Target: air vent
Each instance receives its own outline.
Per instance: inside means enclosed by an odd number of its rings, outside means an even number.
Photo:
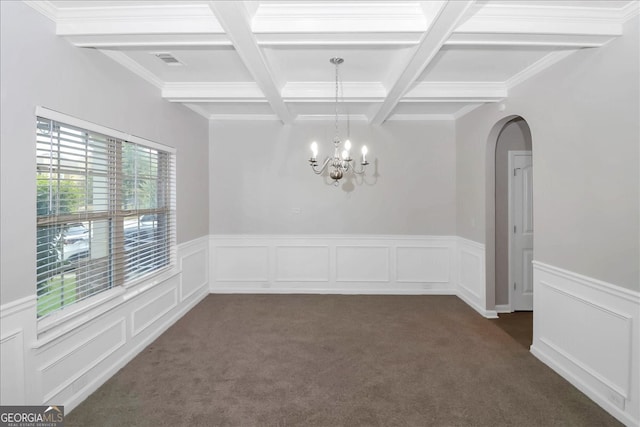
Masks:
[[[183,65],[181,62],[170,53],[166,52],[159,52],[157,53],[153,53],[154,55],[168,65],[177,66]]]

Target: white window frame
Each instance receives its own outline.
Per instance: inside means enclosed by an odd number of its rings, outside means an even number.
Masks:
[[[88,321],[106,312],[116,308],[135,296],[172,278],[180,273],[177,261],[176,222],[176,167],[176,152],[175,148],[142,138],[71,116],[40,106],[36,106],[35,116],[84,129],[128,142],[134,143],[149,148],[170,153],[172,166],[170,172],[172,200],[169,233],[169,261],[168,265],[155,271],[93,295],[81,301],[70,305],[64,309],[53,312],[42,318],[37,319],[38,342],[34,344],[34,348],[40,347],[75,328],[80,327]]]

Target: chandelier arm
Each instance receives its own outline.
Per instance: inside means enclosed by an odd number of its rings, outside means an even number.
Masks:
[[[352,172],[356,174],[361,175],[365,173],[366,167],[369,163],[367,161],[365,164],[361,163],[361,169],[359,170],[356,169],[355,164],[352,168]]]
[[[332,159],[331,157],[327,157],[320,168],[317,167],[317,162],[310,162],[313,172],[317,175],[321,174],[327,167],[329,163]]]

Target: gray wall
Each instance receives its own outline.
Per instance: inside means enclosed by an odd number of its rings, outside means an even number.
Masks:
[[[207,167],[208,125],[206,120],[185,108],[162,100],[158,89],[145,82],[96,50],[76,48],[55,35],[55,27],[52,22],[22,2],[4,2],[0,3],[1,24],[0,71],[1,81],[0,130],[1,264],[1,286],[0,297],[3,304],[35,293],[35,240],[36,231],[35,203],[36,197],[35,168],[35,107],[39,105],[125,132],[175,147],[177,151],[177,226],[178,242],[184,242],[208,234],[208,172]]]
[[[506,116],[521,115],[530,126],[533,144],[534,190],[534,256],[536,260],[634,290],[640,289],[639,139],[639,53],[638,16],[625,23],[625,35],[598,49],[583,49],[551,67],[530,80],[512,89],[504,111],[500,111],[497,105],[484,106],[459,119],[456,124],[457,164],[457,235],[480,242],[485,242],[485,189],[487,166],[487,150],[492,148],[488,140],[493,125]]]
[[[509,256],[508,252],[510,231],[508,222],[509,214],[509,203],[508,185],[510,177],[510,172],[508,167],[509,151],[531,150],[531,136],[530,131],[525,121],[521,119],[515,119],[506,124],[498,136],[495,153],[495,273],[495,280],[496,304],[508,304],[509,288],[508,276],[509,266]]]
[[[334,123],[330,121],[309,121],[287,126],[272,122],[219,122],[211,124],[210,168],[212,172],[210,200],[211,223],[210,228],[214,234],[394,234],[455,235],[455,157],[454,126],[452,121],[410,122],[388,122],[382,126],[372,127],[363,122],[351,122],[351,139],[354,145],[353,153],[358,153],[363,142],[369,147],[371,165],[364,180],[348,181],[337,188],[327,185],[328,180],[313,174],[308,164],[310,142],[315,139],[320,147],[319,159],[328,153],[332,143]]]

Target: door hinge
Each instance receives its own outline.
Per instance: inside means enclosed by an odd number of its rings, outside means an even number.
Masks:
[[[516,176],[516,173],[517,169],[513,169],[513,176]]]
[[[513,285],[513,289],[516,290],[516,282],[514,282]]]
[[[514,235],[516,232],[516,227],[514,224],[513,231]]]

